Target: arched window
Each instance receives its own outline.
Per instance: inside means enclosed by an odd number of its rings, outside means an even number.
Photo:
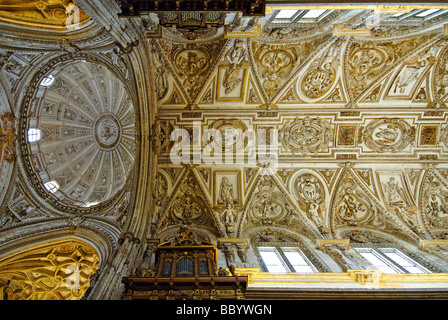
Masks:
[[[194,264],[192,259],[188,258],[181,258],[177,263],[176,276],[179,277],[187,277],[194,276]]]
[[[317,270],[299,248],[295,247],[284,247],[275,246],[271,247],[257,247],[263,262],[268,272],[287,272],[310,273],[316,272]]]
[[[356,248],[362,257],[368,261],[374,266],[385,273],[430,273],[431,271],[422,266],[412,259],[395,248]]]
[[[33,128],[29,128],[31,129],[28,129],[28,141],[31,142],[36,142],[40,141],[42,137],[42,133],[40,129]]]
[[[59,190],[60,186],[59,185],[56,181],[50,181],[44,184],[44,185],[47,190],[52,193],[54,193]]]
[[[48,87],[52,85],[55,79],[54,76],[50,75],[49,75],[43,79],[40,84],[41,86]]]

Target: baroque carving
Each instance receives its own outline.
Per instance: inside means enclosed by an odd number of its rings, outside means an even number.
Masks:
[[[332,223],[347,226],[362,226],[369,225],[381,229],[385,227],[385,223],[379,215],[378,209],[372,200],[364,194],[364,190],[361,189],[355,181],[348,173],[344,173],[340,181],[340,188],[335,193],[332,206]]]
[[[271,45],[254,42],[252,47],[254,57],[262,83],[262,85],[267,95],[271,98],[280,90],[282,86],[291,74],[298,62],[303,60],[301,53],[295,46],[277,45]]]
[[[323,119],[317,118],[311,119],[308,115],[301,120],[298,116],[295,120],[288,121],[284,124],[279,133],[279,138],[284,148],[285,148],[294,152],[299,152],[305,155],[309,153],[327,152],[332,136],[332,130],[328,121]]]
[[[266,176],[261,176],[259,182],[257,191],[252,198],[248,208],[248,219],[253,223],[257,224],[270,225],[281,222],[283,220],[289,215],[291,211],[287,202],[270,177]]]
[[[221,211],[220,216],[222,221],[226,227],[227,232],[229,235],[234,233],[235,229],[235,225],[237,221],[238,217],[238,214],[233,204],[229,202],[227,202],[226,207]]]
[[[382,72],[396,63],[410,52],[426,41],[429,37],[420,37],[407,40],[400,40],[381,43],[375,42],[353,43],[347,51],[345,76],[351,97],[354,101],[367,88],[375,81]]]
[[[97,270],[99,266],[99,256],[93,248],[86,244],[77,240],[62,240],[30,248],[3,258],[0,262],[0,286],[3,300],[80,300],[90,285],[90,278]]]
[[[193,223],[206,225],[212,228],[215,226],[215,221],[213,215],[206,199],[196,178],[193,173],[194,172],[189,171],[181,182],[177,191],[170,201],[170,206],[168,210],[168,219],[166,222],[169,224],[180,224],[189,225]]]
[[[0,17],[6,21],[7,21],[33,28],[39,27],[38,28],[62,30],[68,29],[72,23],[72,27],[83,24],[90,20],[87,14],[72,1],[68,0],[36,1],[17,0],[12,3],[4,2],[0,3]],[[75,18],[78,19],[77,23],[73,25]],[[69,22],[69,27],[67,27],[67,22]]]
[[[444,144],[445,148],[448,149],[448,125],[441,129],[441,131],[439,141]]]
[[[215,147],[222,148],[223,152],[227,149],[229,149],[233,152],[242,151],[248,143],[248,137],[244,135],[244,134],[248,128],[246,124],[243,121],[235,119],[222,119],[214,122],[210,127],[210,129],[218,130],[221,135],[221,140],[217,139],[213,139],[212,143]]]
[[[17,157],[16,145],[17,139],[15,125],[15,116],[10,113],[6,113],[1,116],[0,135],[0,159],[3,159],[9,162],[13,162]]]
[[[447,95],[448,79],[448,49],[445,49],[442,55],[439,59],[436,66],[434,78],[435,86],[435,98],[437,102],[442,103],[446,100]]]
[[[151,54],[152,61],[155,74],[154,74],[157,97],[160,100],[164,99],[167,94],[169,86],[168,79],[168,67],[157,48],[154,41],[151,47],[150,55]]]
[[[244,47],[244,41],[236,38],[232,47],[227,54],[225,58],[227,62],[222,67],[224,71],[222,77],[219,78],[219,82],[223,87],[218,89],[219,94],[217,98],[220,102],[226,98],[233,100],[242,101],[244,96],[245,84],[247,76],[247,72],[246,53]],[[224,89],[222,94],[221,89]],[[239,90],[235,89],[239,88]]]
[[[431,229],[439,229],[448,228],[448,188],[438,179],[434,173],[427,172],[422,183],[421,190],[421,198],[420,202],[424,220]]]

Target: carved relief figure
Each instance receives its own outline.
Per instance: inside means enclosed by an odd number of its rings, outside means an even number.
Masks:
[[[403,95],[406,91],[408,86],[412,84],[418,79],[419,75],[419,68],[420,67],[411,65],[412,66],[406,66],[405,69],[401,75],[397,77],[394,88],[393,92],[396,93],[397,91]]]
[[[155,80],[157,96],[160,101],[166,96],[168,89],[168,80],[167,71],[166,71],[168,67],[161,57],[159,52],[157,51],[155,46],[153,45],[151,52],[151,55],[153,63],[155,74]]]
[[[358,199],[353,193],[352,189],[347,189],[340,204],[339,203],[338,212],[339,216],[345,220],[352,221],[358,221],[365,217],[369,210],[366,204]]]
[[[311,174],[307,173],[300,175],[297,179],[295,191],[301,205],[310,220],[313,221],[317,228],[323,233],[329,232],[329,229],[324,225],[323,210],[321,206],[324,200],[324,193],[323,186],[317,178]]]
[[[3,159],[9,162],[13,162],[17,157],[16,149],[17,139],[15,125],[15,116],[10,113],[6,113],[1,117],[0,134],[0,158],[3,152]]]
[[[406,206],[404,199],[403,189],[401,188],[399,184],[395,179],[394,177],[391,177],[388,182],[385,183],[384,186],[386,197],[388,202],[390,206],[399,207]]]
[[[221,214],[221,218],[225,225],[228,233],[230,234],[234,232],[234,228],[236,221],[237,217],[237,213],[234,206],[230,203],[228,201],[226,206],[223,210]]]
[[[402,219],[411,229],[417,233],[422,234],[424,233],[423,229],[419,226],[417,214],[417,210],[410,210],[409,208],[397,207],[396,210],[397,213]]]
[[[443,218],[444,218],[448,217],[448,207],[440,197],[441,196],[435,195],[437,194],[432,194],[429,198],[428,204],[426,208],[426,212],[431,221],[435,224],[446,224],[446,223]]]
[[[230,54],[227,55],[226,58],[230,66],[226,70],[224,75],[223,84],[225,89],[225,93],[228,94],[232,92],[236,87],[236,86],[240,84],[242,80],[240,77],[241,71],[241,65],[245,58],[245,54],[243,46],[243,40],[236,40]]]
[[[355,226],[363,225],[369,223],[373,220],[373,224],[378,227],[381,227],[381,222],[376,215],[377,211],[375,207],[365,195],[360,190],[353,179],[349,176],[342,178],[342,186],[335,199],[334,206],[333,205],[334,218],[340,223],[344,225]]]
[[[434,79],[435,85],[436,101],[441,102],[446,98],[448,83],[448,50],[445,49],[445,51],[437,63],[437,66],[435,70],[437,70],[435,73]]]
[[[229,181],[227,177],[223,177],[220,186],[219,193],[218,204],[233,204],[235,203],[234,196],[234,188],[232,184]]]
[[[399,131],[397,126],[391,125],[387,125],[387,126],[383,128],[379,127],[377,132],[375,132],[375,138],[374,138],[376,142],[377,143],[381,145],[390,145],[394,143],[397,139],[399,136]]]
[[[155,180],[154,187],[153,196],[156,201],[156,204],[160,206],[162,201],[166,194],[167,190],[167,183],[164,177],[159,173],[158,173]]]
[[[435,173],[427,172],[424,177],[422,182],[420,203],[422,208],[422,217],[426,224],[430,228],[448,228],[448,192],[446,186],[440,182],[440,178],[437,177]]]
[[[309,208],[307,212],[308,216],[315,224],[321,232],[326,233],[328,228],[325,228],[323,220],[318,211],[319,207],[316,203],[310,203],[309,206]]]
[[[301,84],[301,89],[303,93],[307,98],[314,99],[322,98],[330,89],[334,83],[336,79],[337,70],[339,66],[340,50],[342,43],[338,41],[327,50],[326,50],[324,54],[311,65],[308,72],[303,78]]]

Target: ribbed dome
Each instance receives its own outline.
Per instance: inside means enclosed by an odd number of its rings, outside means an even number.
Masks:
[[[41,84],[37,95],[36,108],[30,120],[28,136],[37,172],[48,190],[67,203],[74,203],[81,206],[92,205],[110,198],[123,187],[134,162],[136,145],[134,132],[135,126],[135,117],[132,103],[122,82],[103,65],[81,61],[52,72]],[[40,140],[32,142],[31,134],[36,132],[39,128],[41,136]]]

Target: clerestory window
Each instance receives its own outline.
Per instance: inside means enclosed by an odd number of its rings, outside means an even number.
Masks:
[[[368,261],[377,268],[385,273],[430,273],[430,271],[419,264],[409,257],[398,250],[394,248],[356,248],[357,251]]]
[[[40,141],[42,137],[42,133],[40,129],[33,128],[29,128],[27,134],[28,132],[28,141],[31,142],[36,142]]]
[[[316,272],[316,269],[306,257],[299,248],[293,247],[257,247],[265,267],[268,272],[278,273],[287,272],[307,273],[311,273]]]

